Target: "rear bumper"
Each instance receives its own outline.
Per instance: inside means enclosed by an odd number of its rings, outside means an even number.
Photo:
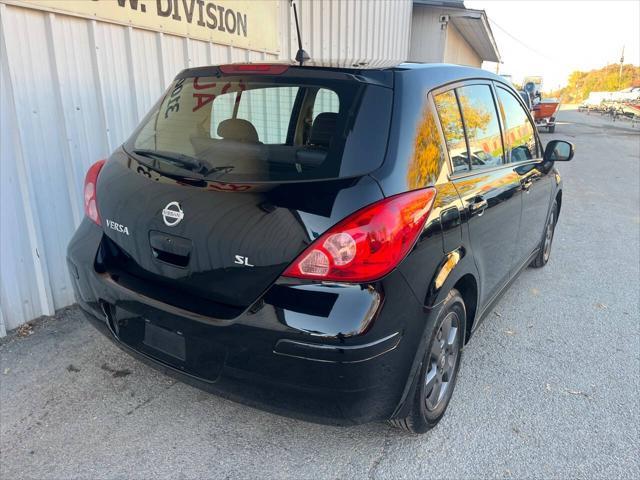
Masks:
[[[535,121],[536,125],[541,126],[554,126],[556,121],[555,115],[554,117],[548,117],[537,119],[535,119]]]
[[[389,418],[401,402],[410,378],[415,356],[429,314],[416,299],[400,274],[391,274],[381,282],[369,286],[309,284],[286,281],[277,283],[250,309],[233,319],[215,322],[186,316],[166,305],[117,288],[102,275],[96,273],[93,264],[102,233],[100,228],[85,220],[69,245],[68,261],[78,301],[89,321],[120,347],[135,357],[189,384],[239,402],[276,413],[321,423],[336,424],[354,424]],[[149,347],[144,332],[148,323],[183,337],[186,343],[186,356],[180,359]],[[319,304],[326,306],[329,297],[329,308],[319,308]]]

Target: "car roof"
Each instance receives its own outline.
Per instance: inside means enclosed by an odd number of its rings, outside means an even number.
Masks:
[[[392,69],[396,71],[418,71],[428,76],[437,77],[439,81],[444,80],[442,83],[468,79],[485,79],[499,82],[504,85],[512,86],[510,82],[503,77],[486,70],[479,68],[461,65],[441,63],[421,63],[407,62],[398,65]],[[434,84],[440,82],[433,82]]]

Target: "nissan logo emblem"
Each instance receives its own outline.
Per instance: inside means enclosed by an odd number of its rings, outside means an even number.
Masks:
[[[177,225],[184,217],[184,213],[177,201],[173,201],[166,205],[166,207],[162,210],[162,214],[163,220],[166,225],[170,227]]]

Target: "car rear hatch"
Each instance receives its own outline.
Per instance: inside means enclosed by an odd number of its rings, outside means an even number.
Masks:
[[[188,70],[179,76],[129,140],[106,163],[99,175],[97,189],[98,207],[105,235],[96,262],[96,269],[116,285],[153,301],[206,317],[233,318],[256,302],[295,257],[329,226],[338,221],[334,207],[342,193],[354,188],[372,188],[375,182],[366,175],[380,166],[384,158],[391,111],[390,71],[353,72],[345,70],[252,66],[230,66]],[[349,195],[348,211],[338,209],[343,216],[373,200],[369,195]]]

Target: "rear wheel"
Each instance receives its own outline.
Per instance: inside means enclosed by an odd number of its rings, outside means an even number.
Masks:
[[[530,265],[535,268],[540,268],[546,265],[549,260],[555,228],[557,221],[557,202],[554,201],[550,215],[546,225],[543,238],[537,255]]]
[[[548,127],[548,132],[550,133],[554,133],[555,131],[555,125],[551,126]]]
[[[464,303],[460,294],[457,290],[453,289],[449,294],[431,331],[427,333],[429,337],[429,341],[416,382],[415,393],[409,414],[403,418],[392,419],[390,423],[397,427],[413,433],[425,433],[436,425],[444,415],[452,395],[455,385],[460,364],[466,321],[466,312]]]

